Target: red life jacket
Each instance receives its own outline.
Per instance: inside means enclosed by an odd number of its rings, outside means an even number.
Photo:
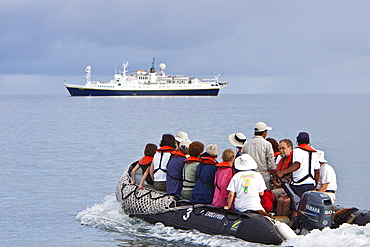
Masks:
[[[184,163],[192,163],[197,162],[201,162],[203,161],[199,158],[192,156],[189,157],[184,160]]]
[[[291,166],[292,166],[292,161],[293,151],[286,157],[282,157],[277,165],[276,169],[277,171],[281,171],[285,170]]]
[[[317,151],[313,149],[310,145],[306,144],[301,144],[297,147],[300,148],[306,151],[316,152]]]
[[[147,165],[151,163],[153,159],[153,156],[143,156],[145,157],[141,158],[138,164],[142,166]]]
[[[219,168],[222,169],[228,168],[232,168],[232,166],[228,163],[230,162],[223,161],[221,162],[216,164],[216,166],[219,170]]]
[[[161,147],[156,151],[159,152],[172,152],[176,150],[172,147],[168,146],[167,146],[166,145]]]
[[[211,156],[204,156],[200,157],[202,161],[202,163],[207,164],[216,165],[218,162]]]
[[[184,151],[179,150],[177,151],[172,151],[171,154],[175,157],[186,157],[186,155],[182,152]]]

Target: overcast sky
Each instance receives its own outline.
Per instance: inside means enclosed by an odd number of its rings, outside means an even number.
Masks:
[[[140,69],[149,69],[154,55],[158,64],[163,62],[167,64],[166,74],[185,74],[203,79],[227,70],[219,79],[229,81],[229,86],[223,89],[221,93],[370,93],[370,0],[347,1],[337,0],[314,1],[282,0],[271,1],[227,0],[186,1],[170,0],[89,0],[0,0],[0,94],[69,94],[62,83],[85,84],[85,66],[92,65],[92,80],[108,81],[113,78],[113,73],[127,60],[130,64],[130,73]]]

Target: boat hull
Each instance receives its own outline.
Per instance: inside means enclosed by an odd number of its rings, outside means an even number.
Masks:
[[[160,222],[167,226],[171,226],[178,229],[191,230],[195,229],[201,232],[214,235],[221,235],[232,236],[251,242],[266,244],[273,244],[277,245],[282,243],[283,239],[271,222],[267,219],[258,213],[242,213],[244,214],[230,212],[209,206],[201,205],[202,206],[194,205],[195,206],[189,205],[188,208],[179,209],[158,214],[148,214],[144,215],[140,214],[132,214],[130,215],[144,220],[153,224]]]
[[[71,96],[217,96],[219,92],[219,88],[213,89],[192,89],[170,90],[117,90],[95,89],[71,87],[67,86],[66,87],[69,92]]]

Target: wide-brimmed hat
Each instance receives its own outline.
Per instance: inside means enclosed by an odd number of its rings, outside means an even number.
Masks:
[[[229,140],[231,144],[237,147],[243,147],[243,146],[247,140],[245,135],[242,133],[233,133],[235,134],[230,134],[229,136]]]
[[[179,142],[183,141],[181,140],[189,139],[188,136],[188,134],[186,132],[180,131],[176,133],[175,139]]]
[[[273,129],[272,128],[267,126],[264,122],[260,122],[256,123],[254,127],[254,131],[259,132],[261,132],[267,130],[269,131]]]
[[[242,155],[236,158],[235,161],[235,168],[238,170],[252,170],[257,168],[257,164],[253,158],[248,154],[242,154]]]
[[[320,150],[316,150],[317,154],[318,154],[319,162],[322,163],[327,163],[328,161],[324,158],[325,152]]]

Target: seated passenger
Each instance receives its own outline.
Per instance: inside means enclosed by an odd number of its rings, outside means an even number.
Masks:
[[[206,152],[201,155],[200,157],[202,161],[197,167],[195,178],[196,178],[196,182],[194,188],[192,192],[191,202],[195,203],[210,204],[212,203],[214,192],[214,180],[215,174],[217,169],[215,165],[218,163],[216,159],[218,156],[219,150],[216,144],[211,144],[206,147]]]
[[[182,197],[186,199],[190,199],[192,196],[192,191],[194,187],[195,183],[195,175],[198,164],[203,161],[199,158],[199,157],[201,153],[202,153],[204,149],[204,145],[200,142],[194,141],[196,142],[192,142],[189,146],[189,153],[190,157],[189,157],[184,160],[183,179],[183,186],[181,194]]]
[[[149,173],[153,180],[155,189],[162,191],[166,191],[166,177],[167,173],[166,168],[172,151],[173,151],[177,148],[177,144],[175,139],[173,135],[169,134],[164,134],[160,143],[160,147],[155,154],[152,161],[151,165],[144,174],[142,179],[139,185],[139,189],[142,189],[145,180]]]
[[[328,164],[326,163],[328,162],[324,157],[324,152],[320,150],[317,150],[320,166],[320,177],[317,188],[317,191],[323,192],[329,195],[331,199],[332,203],[334,203],[336,199],[335,195],[337,188],[336,174],[333,168]]]
[[[142,171],[142,174],[145,174],[145,172],[149,167],[150,166],[153,159],[154,154],[156,153],[157,147],[155,144],[148,143],[145,148],[144,153],[144,157],[141,158],[131,172],[131,176],[132,182],[129,184],[133,185],[136,184],[136,172],[140,167]],[[152,185],[153,185],[153,181],[150,176],[147,176],[146,180],[147,184]]]
[[[266,185],[262,176],[260,173],[254,171],[257,167],[257,165],[253,158],[248,154],[243,154],[235,159],[235,168],[239,171],[233,176],[227,189],[229,191],[228,200],[228,205],[223,208],[228,209],[232,208],[232,204],[235,197],[235,209],[240,212],[244,212],[248,210],[264,211],[261,203],[260,196],[263,196]]]
[[[180,198],[183,185],[183,179],[182,177],[183,173],[184,161],[186,158],[187,153],[188,155],[188,149],[191,142],[187,139],[183,139],[179,144],[179,147],[177,151],[172,151],[170,159],[167,165],[167,183],[166,181],[167,194],[169,194],[173,195]]]
[[[279,216],[289,216],[290,210],[290,199],[287,195],[284,190],[281,186],[281,183],[276,181],[274,185],[274,189],[272,189],[272,193],[274,194],[276,209],[276,215]],[[279,149],[281,158],[277,164],[276,170],[277,172],[285,170],[293,165],[292,161],[293,153],[293,144],[291,140],[289,139],[284,139],[279,142]],[[289,178],[287,179],[291,180],[291,174],[286,174],[284,177]]]
[[[215,187],[213,201],[212,200],[212,205],[216,207],[223,207],[228,205],[227,199],[228,197],[228,193],[227,188],[231,179],[233,176],[233,171],[232,166],[235,159],[235,154],[233,150],[231,149],[227,149],[223,151],[222,156],[222,160],[224,160],[220,163],[216,164],[217,171],[216,171],[214,183]]]

